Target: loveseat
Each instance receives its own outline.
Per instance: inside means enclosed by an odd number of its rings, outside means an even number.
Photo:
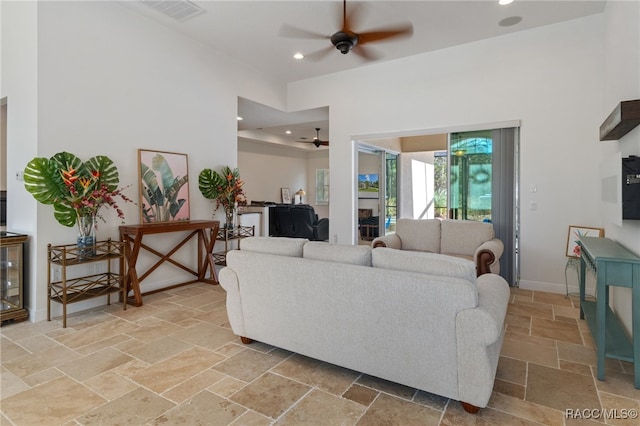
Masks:
[[[305,238],[314,241],[326,241],[329,237],[329,218],[319,218],[314,209],[311,205],[301,204],[296,205],[290,204],[278,204],[270,208],[270,236],[281,237]]]
[[[227,253],[227,266],[219,272],[219,282],[227,293],[227,311],[232,330],[245,344],[255,340],[353,370],[463,402],[464,408],[471,412],[487,405],[492,392],[503,336],[504,321],[509,297],[509,287],[502,277],[491,273],[476,277],[474,263],[468,260],[428,253],[402,251],[388,248],[372,249],[363,245],[341,245],[288,238],[251,237],[243,240],[242,249]]]
[[[437,253],[468,259],[476,262],[477,275],[488,273],[500,274],[500,259],[504,250],[504,243],[495,237],[494,227],[491,223],[473,221],[469,220],[409,219],[404,218],[397,221],[395,234],[390,234],[376,238],[371,242],[372,247],[387,247],[396,249]]]

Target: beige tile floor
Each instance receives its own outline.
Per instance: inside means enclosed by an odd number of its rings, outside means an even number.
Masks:
[[[220,287],[195,284],[144,297],[145,306],[124,311],[119,303],[70,316],[66,330],[59,319],[49,322],[8,324],[0,328],[1,358],[0,381],[1,425],[175,425],[443,425],[524,425],[639,424],[637,419],[575,419],[565,416],[565,409],[609,409],[610,417],[621,417],[640,409],[640,391],[634,388],[630,363],[607,360],[606,382],[594,379],[595,358],[592,339],[584,322],[578,319],[577,301],[555,294],[513,289],[506,321],[506,335],[498,368],[494,392],[488,406],[477,415],[466,414],[458,402],[367,376],[259,343],[244,345],[230,331],[225,309],[225,293]],[[579,411],[585,417],[599,412]]]

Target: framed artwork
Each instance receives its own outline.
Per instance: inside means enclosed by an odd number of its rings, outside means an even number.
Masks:
[[[379,174],[358,174],[358,198],[379,198]]]
[[[290,188],[281,188],[282,203],[285,204],[291,204],[291,199]]]
[[[567,241],[566,252],[566,256],[576,258],[580,257],[580,248],[577,243],[578,239],[583,236],[596,237],[604,237],[604,229],[602,228],[589,227],[573,225],[569,226]]]
[[[150,223],[189,220],[188,158],[186,154],[138,149],[139,189],[139,199],[140,219],[142,223]]]

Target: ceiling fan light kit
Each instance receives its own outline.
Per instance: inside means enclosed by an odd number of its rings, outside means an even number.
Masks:
[[[357,45],[359,40],[358,36],[354,33],[350,33],[339,31],[331,36],[331,41],[334,46],[343,54],[347,54],[351,49]]]

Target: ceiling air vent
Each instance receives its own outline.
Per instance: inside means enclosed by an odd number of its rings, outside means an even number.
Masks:
[[[142,3],[161,13],[181,22],[185,21],[204,12],[204,9],[197,5],[187,0],[142,0]]]

